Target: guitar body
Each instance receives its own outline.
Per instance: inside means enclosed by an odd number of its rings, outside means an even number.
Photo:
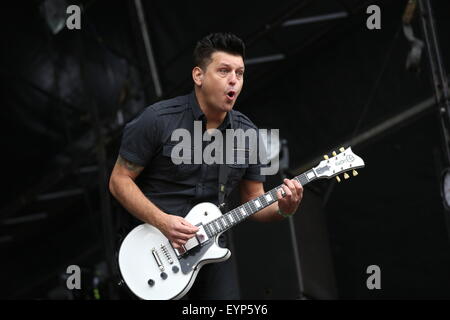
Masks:
[[[157,300],[180,299],[187,293],[192,286],[198,273],[203,265],[226,260],[231,256],[231,251],[218,245],[218,238],[219,234],[205,242],[198,245],[191,249],[184,255],[178,256],[166,237],[156,228],[149,224],[141,224],[133,229],[125,238],[121,245],[118,258],[120,271],[125,282],[129,288],[137,297],[147,300]],[[185,218],[193,225],[205,224],[223,215],[215,204],[205,202],[195,205]]]

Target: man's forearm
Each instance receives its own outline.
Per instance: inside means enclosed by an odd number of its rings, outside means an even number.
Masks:
[[[142,192],[132,179],[128,177],[116,177],[110,184],[110,190],[113,195],[129,213],[133,214],[137,218],[142,221],[151,224],[156,227],[158,227],[165,213],[152,203]]]

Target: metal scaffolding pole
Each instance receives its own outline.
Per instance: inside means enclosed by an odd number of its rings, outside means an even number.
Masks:
[[[147,25],[143,8],[141,0],[135,0],[135,4],[136,10],[138,17],[142,35],[146,51],[146,54],[148,61],[157,97],[160,98],[163,94],[163,93],[157,69],[152,46],[148,32]]]
[[[442,60],[438,42],[431,5],[429,0],[419,0],[418,2],[420,10],[421,23],[427,49],[429,62],[432,75],[433,87],[435,94],[435,98],[444,141],[444,148],[446,155],[446,160],[448,166],[450,163],[449,128],[450,122],[450,104],[447,79],[446,74]]]
[[[421,24],[428,54],[428,58],[431,71],[433,88],[435,94],[435,98],[443,143],[443,150],[445,154],[444,160],[446,169],[450,167],[450,103],[447,74],[442,60],[432,8],[429,0],[418,0],[420,12]],[[446,210],[445,218],[447,226],[448,237],[450,241],[450,214],[449,210]],[[446,202],[445,195],[443,192],[442,196],[444,197],[443,201]]]

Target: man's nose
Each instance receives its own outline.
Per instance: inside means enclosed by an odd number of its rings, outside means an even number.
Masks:
[[[230,72],[229,79],[228,78],[229,83],[234,85],[237,81],[237,76],[235,72]]]

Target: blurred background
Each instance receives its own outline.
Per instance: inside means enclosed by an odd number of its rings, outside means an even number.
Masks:
[[[239,276],[242,298],[250,299],[450,299],[449,213],[444,202],[446,186],[442,174],[449,165],[447,77],[450,64],[450,2],[446,0],[388,1],[331,0],[191,2],[169,1],[92,1],[36,0],[2,4],[1,96],[2,178],[3,189],[0,213],[1,299],[119,299],[113,265],[117,244],[115,239],[122,209],[107,190],[108,179],[117,157],[123,127],[144,108],[160,100],[188,93],[192,90],[192,54],[196,41],[212,32],[233,32],[246,42],[246,75],[244,88],[234,108],[245,114],[260,128],[277,128],[285,143],[280,151],[284,169],[267,180],[265,189],[280,184],[283,176],[292,177],[316,165],[324,154],[349,146],[365,160],[366,166],[356,177],[317,181],[305,187],[305,197],[295,218],[272,224],[245,222],[234,229],[232,248]],[[66,9],[71,3],[81,7],[81,30],[68,30]],[[66,283],[69,265],[81,266],[82,282],[80,290],[67,290]],[[367,7],[374,4],[381,9],[380,29],[369,29]],[[381,275],[381,289],[367,289],[370,265],[379,266]]]

